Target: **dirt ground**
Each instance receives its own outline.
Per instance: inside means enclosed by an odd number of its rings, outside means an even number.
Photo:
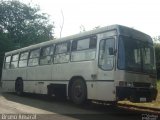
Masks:
[[[114,106],[103,106],[99,105],[91,104],[80,106],[75,105],[72,103],[68,101],[60,101],[55,99],[51,100],[48,100],[46,96],[31,94],[27,94],[22,97],[20,97],[12,93],[4,93],[0,92],[0,120],[4,119],[5,115],[11,115],[9,114],[16,115],[34,115],[32,119],[41,120],[80,120],[78,119],[85,120],[142,120],[142,115],[146,114],[148,113],[139,112],[129,111],[125,109],[118,108]],[[16,116],[10,116],[13,117],[18,117]]]

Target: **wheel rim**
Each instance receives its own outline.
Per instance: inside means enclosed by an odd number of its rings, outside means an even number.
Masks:
[[[20,83],[18,83],[17,86],[18,93],[20,90],[20,86],[21,88]]]
[[[21,94],[23,91],[23,86],[21,85],[23,85],[21,81],[17,81],[16,86],[16,91],[17,95],[21,95]]]
[[[77,98],[81,98],[81,97],[83,93],[82,86],[78,85],[77,84],[74,88],[74,96]]]

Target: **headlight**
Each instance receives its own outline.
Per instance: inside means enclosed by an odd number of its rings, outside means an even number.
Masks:
[[[133,83],[131,82],[119,81],[119,86],[124,87],[133,87]]]
[[[123,81],[119,81],[119,86],[124,87],[127,85],[127,82]]]
[[[154,87],[151,83],[150,88],[154,88]]]
[[[127,83],[127,87],[133,87],[133,83],[132,82],[128,82],[130,83]]]

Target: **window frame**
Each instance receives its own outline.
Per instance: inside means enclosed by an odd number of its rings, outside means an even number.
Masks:
[[[153,69],[153,71],[149,73],[150,72],[145,72],[147,71],[144,67],[144,61],[143,54],[143,50],[145,47],[146,43],[148,43],[148,44],[152,49],[153,47],[153,53],[155,54],[154,48],[152,43],[151,43],[144,41],[146,39],[140,39],[127,36],[123,35],[119,35],[118,40],[118,55],[117,56],[119,59],[120,55],[119,51],[120,49],[120,44],[119,44],[121,40],[122,42],[122,38],[125,39],[123,38],[128,39],[129,39],[129,38],[134,40],[128,40],[131,41],[135,40],[141,43],[139,44],[140,46],[140,59],[141,65],[140,66],[140,70],[130,70],[126,68],[126,66],[123,67],[123,68],[119,66],[119,62],[120,62],[117,58],[117,68],[120,70],[124,70],[128,72],[133,72],[147,74],[156,74],[154,73],[155,69]],[[155,66],[156,62],[155,64],[155,59],[153,56],[153,66]],[[152,61],[151,59],[150,61]]]
[[[6,57],[5,55],[4,62],[4,67],[3,68],[5,69],[10,69],[10,67],[12,55],[8,55]],[[6,62],[6,58],[9,57],[10,56],[10,61],[8,62]],[[6,63],[9,63],[9,67],[7,68],[6,67]]]
[[[45,65],[49,65],[53,64],[53,59],[54,61],[53,57],[55,52],[55,44],[51,44],[53,45],[49,45],[41,47],[40,51],[39,62],[40,67],[41,66]],[[52,49],[54,51],[52,51],[54,53],[48,55],[42,56],[41,57],[42,49],[48,48],[49,46],[50,48],[50,53],[51,51]],[[51,60],[52,61],[48,64],[41,64],[40,59],[41,61],[42,57],[47,57],[48,56],[52,57],[50,58]],[[51,46],[53,48],[53,49],[52,48],[51,50]]]
[[[54,47],[53,60],[53,64],[61,64],[70,62],[70,58],[71,48],[71,41],[70,40],[68,41],[60,42],[55,44]],[[63,62],[55,63],[55,56],[60,55],[58,54],[62,54],[69,55],[69,59],[68,62]],[[63,43],[67,43],[67,51],[65,52],[56,53],[56,49],[58,49],[56,47],[61,44],[65,44]]]
[[[102,69],[104,68],[100,67],[99,63],[100,57],[100,47],[101,49],[100,44],[103,40],[107,41],[105,40],[113,39],[113,48],[115,51],[115,38],[113,37],[108,37],[103,39],[102,38],[99,42],[99,46],[98,55],[98,66],[101,70],[106,71],[112,71],[114,69],[115,65],[115,55],[112,56],[114,56],[113,61],[113,65],[111,69]]]
[[[71,45],[71,41],[63,41],[65,42],[56,43],[54,49],[54,55],[60,54],[69,53],[70,51]],[[56,53],[56,49],[58,49],[56,47],[61,44],[65,44],[63,43],[67,43],[67,51],[65,52]]]
[[[19,67],[18,65],[19,63],[19,53],[16,53],[11,55],[10,65],[10,69],[15,69]],[[12,62],[13,62],[17,62],[17,66],[14,68],[11,67]],[[17,55],[18,55],[18,59],[13,61],[12,61],[13,57],[13,56]]]
[[[86,36],[81,38],[75,39],[77,40],[72,40],[71,49],[70,61],[73,62],[75,62],[88,61],[95,60],[96,59],[97,47],[98,42],[97,41],[97,36],[95,35],[91,35],[93,36]],[[91,52],[95,52],[95,55],[93,59],[89,58],[91,59],[85,59],[73,60],[72,58],[72,54],[76,53],[79,54],[84,53],[84,54],[88,52],[88,51]],[[78,45],[78,41],[83,41],[84,39],[84,42],[86,38],[87,39],[89,40],[89,44],[88,48],[84,49],[77,49]],[[94,42],[94,47],[93,45]]]
[[[39,65],[40,52],[41,48],[33,48],[35,49],[31,49],[29,52],[27,64],[28,67],[32,67],[39,66]],[[38,63],[39,64],[35,65],[30,66],[29,64],[29,60],[32,59],[36,59],[34,58],[38,58]],[[39,56],[37,57],[30,58],[31,52],[36,50],[39,50]]]
[[[97,43],[98,39],[97,41],[97,36],[95,35],[91,35],[93,36],[82,37],[84,38],[79,38],[75,40],[72,40],[71,46],[71,50],[70,61],[73,62],[75,62],[88,61],[95,60],[96,59],[97,49],[98,45],[97,47],[98,41]],[[76,53],[87,52],[88,51],[92,51],[90,52],[95,51],[95,57],[93,59],[89,59],[77,60],[72,60],[72,54]],[[77,50],[78,41],[85,40],[85,39],[89,39],[89,47],[87,49],[83,49]],[[94,43],[94,48],[93,46],[93,42],[91,41],[94,41],[95,45]],[[72,45],[75,44],[76,43],[76,45]]]
[[[83,51],[84,50],[90,49],[90,42],[91,41],[90,38],[85,38],[85,39],[78,40],[76,41],[77,45],[76,45],[76,50],[75,51]],[[88,44],[88,47],[87,48],[79,48],[80,45],[78,45],[83,43],[83,44]],[[82,42],[82,43],[81,42]],[[84,42],[84,43],[83,42]],[[78,48],[79,48],[79,49]]]
[[[81,38],[74,40],[72,40],[71,45],[71,52],[81,51],[91,49],[97,49],[97,36],[95,35],[93,36],[89,36]],[[82,39],[82,41],[86,39],[89,39],[89,48],[84,49],[80,49],[78,50],[77,51],[78,41],[81,41]],[[93,48],[91,47],[91,43],[92,39],[95,39],[96,43],[95,47]],[[76,42],[76,48],[77,49],[73,50],[73,43]]]
[[[19,68],[23,68],[28,66],[29,56],[30,51],[22,51],[24,52],[20,52],[19,57],[18,66]],[[27,62],[26,66],[20,67],[19,64],[20,61],[25,61],[23,60],[27,60]],[[24,53],[28,53],[27,58],[25,59],[21,59],[21,54],[23,54]]]

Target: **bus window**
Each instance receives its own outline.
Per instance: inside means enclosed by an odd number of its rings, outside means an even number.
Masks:
[[[52,46],[49,46],[45,47],[41,49],[40,58],[40,65],[51,64],[52,60],[53,50],[54,47]]]
[[[57,44],[55,49],[54,62],[55,63],[65,63],[69,61],[69,56],[70,42],[65,42],[63,43]]]
[[[153,73],[154,71],[155,67],[154,63],[155,65],[154,60],[154,53],[153,55],[154,51],[154,49],[151,45],[147,44],[149,45],[143,45],[142,52],[143,66],[143,71],[147,73]]]
[[[99,59],[99,67],[104,70],[112,70],[113,68],[113,56],[114,56],[112,51],[114,50],[114,39],[107,39],[105,40],[101,40],[100,44]]]
[[[88,38],[80,40],[76,40],[72,42],[72,51],[75,51],[89,49],[95,49],[97,44],[97,38],[95,37],[90,37],[92,38]]]
[[[152,44],[143,42],[137,39],[125,37],[126,36],[121,36],[119,42],[119,47],[118,64],[118,68],[122,70],[134,71],[137,72],[143,72],[153,74],[153,72],[155,72],[154,52],[154,49]]]
[[[77,50],[80,50],[89,49],[90,38],[89,40],[89,38],[87,39],[79,40],[77,43]]]
[[[89,38],[75,41],[72,42],[72,50],[71,57],[71,61],[78,61],[93,60],[95,57],[95,53],[96,53],[95,49],[97,44],[97,40],[96,37],[91,37],[93,38]]]
[[[20,54],[19,67],[26,67],[27,65],[28,53],[29,52],[24,52]]]
[[[95,37],[91,37],[90,39],[90,43],[89,48],[92,49],[96,48],[97,44],[97,38]]]
[[[39,64],[39,61],[40,49],[34,49],[36,50],[32,50],[30,53],[29,57],[28,66],[35,66]]]
[[[11,65],[10,67],[13,68],[17,68],[18,66],[18,60],[19,54],[16,54],[12,56]]]
[[[141,64],[141,54],[140,49],[134,49],[134,59],[135,63],[140,64]]]
[[[10,64],[11,56],[7,56],[5,59],[4,69],[5,67],[5,69],[9,69],[10,68]]]

